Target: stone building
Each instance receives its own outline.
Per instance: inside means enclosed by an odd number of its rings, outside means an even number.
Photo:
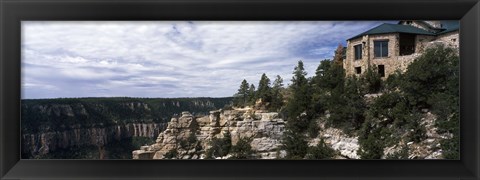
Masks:
[[[381,77],[385,78],[397,70],[404,72],[412,61],[423,53],[424,49],[433,44],[442,44],[455,48],[459,48],[459,21],[416,21],[404,20],[394,24],[384,23],[367,31],[357,35],[347,40],[346,59],[342,62],[347,75],[359,75],[365,72],[368,68],[375,67]]]

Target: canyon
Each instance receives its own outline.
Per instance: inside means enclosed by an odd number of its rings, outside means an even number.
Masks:
[[[131,154],[131,150],[144,143],[151,142],[166,128],[168,118],[185,110],[190,110],[198,114],[206,114],[210,110],[216,109],[225,105],[229,102],[229,98],[153,99],[119,98],[77,98],[73,99],[53,99],[31,100],[22,100],[22,147],[22,158],[28,159],[37,158],[86,158],[86,154],[93,154],[95,159],[108,159],[104,153],[114,148],[121,149],[122,145],[126,147],[125,152],[127,159]],[[73,151],[87,151],[73,157],[68,157]],[[63,156],[58,154],[68,154]],[[87,157],[92,159],[91,155]]]

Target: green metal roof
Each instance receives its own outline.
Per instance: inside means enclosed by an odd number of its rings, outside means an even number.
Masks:
[[[378,26],[360,34],[348,39],[349,40],[360,37],[366,35],[382,34],[391,33],[407,33],[411,34],[430,35],[437,35],[446,33],[458,30],[459,28],[459,21],[455,20],[448,20],[439,22],[442,24],[442,27],[437,29],[442,31],[435,33],[434,33],[412,26],[408,25],[394,24],[384,23]]]
[[[442,25],[442,29],[444,29],[443,31],[436,33],[438,34],[442,34],[458,30],[459,28],[459,21],[455,20],[450,20],[446,21],[440,21],[440,22]]]
[[[407,25],[393,24],[384,23],[380,25],[367,31],[348,39],[349,40],[366,35],[380,34],[393,33],[407,33],[412,34],[431,35],[435,35],[435,34],[419,28]]]

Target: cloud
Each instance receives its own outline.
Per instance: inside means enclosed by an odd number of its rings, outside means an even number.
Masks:
[[[282,76],[287,85],[290,80],[292,71],[298,60],[304,61],[307,72],[312,76],[321,59],[333,58],[333,53],[338,44],[345,45],[346,39],[382,23],[370,21],[355,22],[301,21],[200,21],[196,22],[164,21],[104,21],[98,22],[80,21],[22,21],[22,98],[88,97],[107,96],[158,97],[221,97],[233,95],[243,79],[256,85],[263,72],[273,80],[276,75]]]

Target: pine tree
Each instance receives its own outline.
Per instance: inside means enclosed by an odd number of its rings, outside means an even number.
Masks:
[[[249,98],[249,86],[248,82],[244,79],[241,84],[239,89],[238,90],[237,94],[235,94],[234,105],[237,106],[244,106],[246,105]]]
[[[319,115],[323,114],[326,109],[325,110],[325,105],[327,97],[328,94],[325,92],[330,92],[326,90],[326,84],[323,79],[327,78],[325,76],[329,70],[331,66],[331,61],[327,59],[320,61],[320,63],[316,70],[315,75],[312,79],[311,83],[312,97],[312,102],[311,104],[312,108],[312,112],[316,114],[314,115]]]
[[[310,147],[308,151],[307,158],[310,159],[331,159],[334,157],[335,153],[335,151],[325,143],[324,139],[322,138],[318,144],[314,147]]]
[[[363,86],[364,84],[363,91],[366,93],[375,93],[379,92],[382,87],[382,81],[380,75],[377,71],[377,69],[374,65],[373,67],[368,68],[366,72],[364,74],[361,79]]]
[[[259,84],[257,92],[257,98],[262,99],[262,102],[271,102],[271,94],[270,79],[265,75],[267,74],[263,73],[259,82]]]
[[[322,60],[317,68],[315,73],[315,77],[313,79],[312,83],[313,83],[316,90],[322,88],[324,88],[324,83],[322,83],[323,79],[327,72],[330,68],[332,63],[331,62],[329,59],[324,59],[326,60]]]
[[[250,144],[252,140],[251,138],[247,138],[243,137],[244,138],[240,138],[235,145],[231,147],[231,152],[233,155],[231,159],[249,159],[252,153],[254,153]]]
[[[329,120],[330,124],[338,128],[342,128],[348,132],[355,129],[359,129],[365,119],[363,114],[367,108],[366,103],[361,92],[360,83],[354,76],[347,78],[343,89],[339,90],[332,91],[331,96],[328,97],[326,106],[328,107],[330,114]]]
[[[249,105],[253,105],[255,102],[257,98],[256,97],[256,90],[254,84],[251,84],[249,90],[248,89],[249,98],[248,103]]]
[[[292,80],[292,85],[291,85],[294,90],[300,89],[305,85],[307,84],[307,80],[306,78],[307,72],[305,71],[303,61],[299,60],[297,65],[294,69],[294,73],[293,71],[294,77],[293,75],[291,82]]]
[[[381,128],[376,126],[371,123],[374,121],[370,121],[364,123],[358,139],[360,147],[357,151],[357,153],[360,157],[362,159],[380,159],[383,155],[384,146],[385,142],[381,138]]]
[[[308,147],[308,142],[306,141],[306,137],[303,134],[295,132],[287,128],[283,135],[283,139],[282,140],[283,144],[282,148],[286,150],[287,154],[286,158],[289,159],[303,159],[307,153]]]
[[[275,111],[276,111],[282,107],[283,105],[283,96],[281,93],[281,92],[283,88],[283,79],[280,77],[282,76],[277,75],[275,80],[274,81],[272,89],[272,96],[271,109]]]
[[[308,123],[309,118],[305,116],[300,115],[305,112],[309,109],[311,98],[310,85],[309,87],[308,81],[305,76],[308,75],[304,69],[302,61],[299,61],[297,66],[295,67],[292,79],[292,83],[290,87],[292,91],[292,96],[287,105],[288,124],[290,124],[290,128],[294,128],[292,130],[296,132],[301,132],[305,131],[306,127],[308,126],[309,122]]]

